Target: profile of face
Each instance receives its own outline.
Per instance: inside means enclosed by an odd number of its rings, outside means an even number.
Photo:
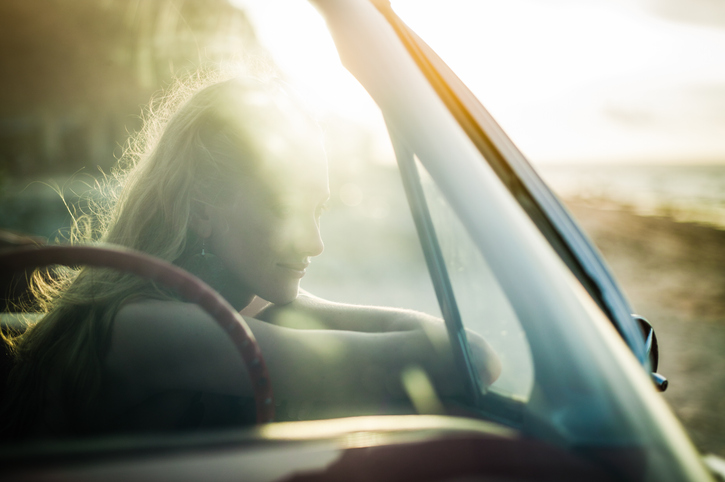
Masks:
[[[230,110],[231,102],[220,108],[222,121],[216,123],[211,138],[225,138],[223,131],[237,132],[238,143],[209,144],[209,151],[226,160],[219,165],[234,166],[254,165],[252,169],[243,169],[235,173],[233,168],[227,167],[217,185],[224,186],[224,195],[205,205],[203,215],[192,224],[198,235],[205,239],[208,249],[222,261],[231,281],[219,290],[239,310],[256,295],[275,304],[288,303],[296,298],[301,280],[312,258],[322,253],[323,247],[320,231],[320,217],[329,196],[326,158],[318,128],[296,107],[270,96],[254,95],[242,99],[243,115],[239,113],[242,109]]]
[[[320,216],[329,197],[326,162],[319,161],[309,164],[306,168],[274,173],[270,178],[262,180],[250,177],[239,180],[233,195],[226,203],[209,209],[209,246],[213,253],[220,258],[237,283],[238,296],[257,296],[276,304],[283,304],[294,300],[298,293],[300,283],[312,258],[322,253],[324,247],[320,232]]]

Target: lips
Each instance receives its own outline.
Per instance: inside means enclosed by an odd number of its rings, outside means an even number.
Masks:
[[[277,265],[283,269],[287,271],[292,275],[298,277],[302,277],[306,274],[306,269],[310,263],[308,262],[302,262],[298,263],[278,263]]]

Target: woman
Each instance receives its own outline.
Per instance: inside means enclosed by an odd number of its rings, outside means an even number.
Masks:
[[[124,176],[120,196],[102,224],[102,241],[137,249],[184,267],[214,286],[235,308],[242,311],[265,356],[276,398],[286,403],[363,403],[405,398],[399,373],[412,364],[423,368],[443,395],[461,394],[462,381],[449,378],[453,363],[441,321],[417,312],[331,303],[299,291],[299,284],[311,259],[323,251],[318,224],[329,194],[325,156],[314,124],[282,89],[256,82],[230,80],[205,87],[176,109],[163,127],[148,123]],[[107,270],[83,269],[55,283],[40,284],[36,292],[47,317],[14,341],[15,362],[3,411],[6,432],[12,436],[78,434],[105,431],[191,428],[253,421],[253,404],[245,404],[252,394],[245,367],[231,342],[204,311],[149,282]],[[483,383],[491,383],[499,373],[498,360],[485,342],[472,333],[472,350]]]

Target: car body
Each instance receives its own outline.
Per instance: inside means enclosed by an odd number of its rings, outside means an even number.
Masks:
[[[410,415],[382,414],[329,419],[267,423],[251,429],[231,429],[202,433],[113,436],[82,440],[40,441],[1,449],[3,480],[97,480],[101,479],[222,480],[640,480],[664,481],[711,480],[711,475],[677,420],[656,390],[652,375],[656,365],[651,333],[645,333],[597,251],[574,220],[484,108],[447,67],[394,13],[385,0],[317,0],[313,2],[327,23],[343,63],[377,103],[387,124],[422,251],[458,363],[459,371],[469,374],[466,399],[444,402],[446,415]],[[499,352],[506,373],[490,387],[480,387],[472,369],[464,327],[483,333]]]

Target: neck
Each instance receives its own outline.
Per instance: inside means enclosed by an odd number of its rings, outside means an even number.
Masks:
[[[238,280],[233,275],[224,265],[218,257],[211,253],[207,253],[203,256],[198,254],[187,257],[174,263],[200,278],[217,291],[238,311],[242,310],[246,306],[253,300],[254,294]]]
[[[223,287],[215,287],[219,292],[232,306],[237,311],[241,311],[246,307],[251,304],[255,297],[256,296],[236,283],[228,283]]]

